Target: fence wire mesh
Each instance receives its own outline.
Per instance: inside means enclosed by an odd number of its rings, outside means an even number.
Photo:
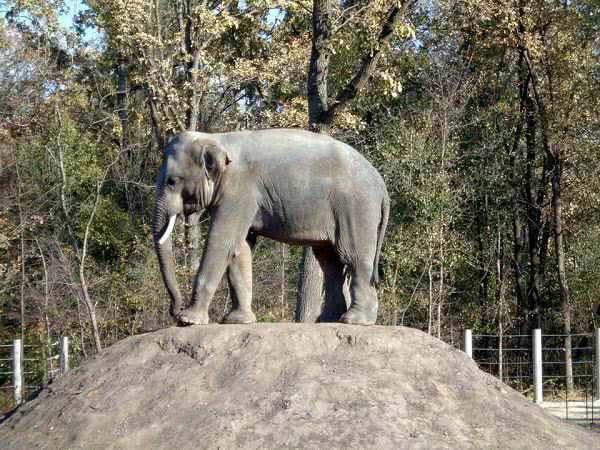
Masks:
[[[22,398],[25,399],[40,388],[59,372],[59,352],[58,340],[48,344],[34,343],[22,345],[21,370],[22,378]],[[14,378],[13,363],[14,365],[13,353],[14,343],[9,343],[5,342],[0,344],[0,411],[7,411],[15,406],[14,399]]]
[[[532,392],[532,379],[533,375],[532,364],[532,338],[528,335],[473,335],[473,358],[483,370],[496,376],[508,385],[524,394]]]
[[[549,334],[542,336],[542,380],[544,400],[542,406],[554,414],[569,420],[596,427],[600,426],[600,400],[593,400],[598,398],[597,378],[595,372],[597,354],[593,334],[575,334],[569,335]],[[533,398],[534,384],[533,340],[531,335],[506,335],[472,334],[472,356],[481,369],[497,377],[529,398]],[[569,336],[571,343],[571,356],[572,376],[567,373],[566,341]]]

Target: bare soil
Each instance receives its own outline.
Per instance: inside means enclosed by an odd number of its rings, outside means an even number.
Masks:
[[[591,398],[588,400],[575,400],[545,401],[539,405],[546,411],[557,417],[574,421],[577,421],[581,424],[587,424],[600,425],[600,400],[593,401]]]
[[[48,448],[209,449],[354,448],[600,448],[600,435],[555,418],[479,368],[465,354],[426,334],[413,329],[397,327],[365,327],[336,324],[255,324],[251,325],[214,325],[166,329],[122,340],[45,387],[37,397],[21,406],[0,424],[0,447],[15,449]]]

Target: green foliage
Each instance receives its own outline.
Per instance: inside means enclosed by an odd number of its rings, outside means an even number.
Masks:
[[[107,260],[113,262],[124,262],[134,249],[143,242],[143,238],[139,235],[141,231],[135,220],[110,196],[106,197],[102,196],[99,200],[92,225],[89,237],[90,254],[100,260]],[[80,219],[78,223],[77,233],[80,240],[83,240],[84,228],[89,219],[90,211],[89,207],[81,211]]]

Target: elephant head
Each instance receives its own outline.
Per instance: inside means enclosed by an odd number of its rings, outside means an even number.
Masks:
[[[166,149],[156,183],[156,194],[152,228],[159,265],[162,277],[171,300],[170,314],[175,317],[181,309],[181,296],[175,273],[171,235],[178,216],[188,215],[211,207],[218,201],[223,177],[230,160],[226,150],[215,140],[203,137],[192,141],[178,136]]]

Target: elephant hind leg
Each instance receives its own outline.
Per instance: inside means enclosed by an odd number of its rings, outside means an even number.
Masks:
[[[341,321],[350,324],[370,325],[375,323],[377,316],[378,303],[375,285],[375,263],[378,239],[378,230],[381,212],[373,210],[373,205],[369,203],[371,210],[367,207],[359,214],[353,214],[347,213],[340,218],[338,226],[338,232],[336,242],[336,248],[347,268],[347,272],[350,277],[350,295],[351,301],[347,312],[342,315]]]
[[[232,301],[232,309],[223,319],[223,323],[235,324],[252,323],[256,322],[256,318],[251,309],[252,295],[252,253],[255,242],[255,237],[249,237],[239,246],[239,253],[232,258],[227,270],[227,275],[229,288]]]
[[[347,304],[344,295],[344,283],[345,279],[344,266],[335,252],[332,247],[315,247],[313,250],[316,257],[324,274],[325,296],[325,302],[324,307],[319,318],[319,322],[338,322],[342,316],[347,310]]]
[[[378,300],[373,278],[373,263],[371,259],[366,261],[358,261],[349,265],[351,279],[350,288],[350,292],[352,301],[349,309],[341,318],[342,323],[365,325],[371,325],[375,323],[377,318]]]

